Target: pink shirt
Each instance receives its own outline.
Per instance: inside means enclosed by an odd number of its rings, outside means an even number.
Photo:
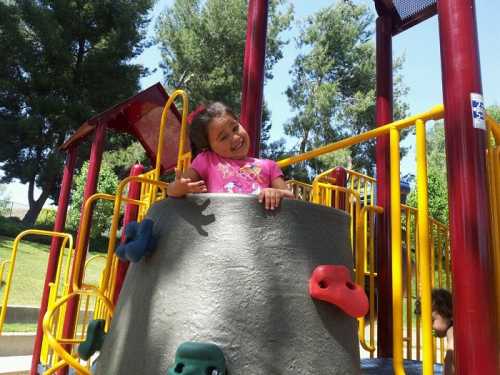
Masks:
[[[206,183],[208,192],[244,193],[249,194],[255,194],[259,193],[261,189],[271,187],[272,181],[277,178],[283,176],[282,171],[274,161],[265,159],[259,159],[248,157],[244,159],[229,159],[223,158],[211,151],[206,151],[197,155],[193,161],[191,166],[200,176]]]

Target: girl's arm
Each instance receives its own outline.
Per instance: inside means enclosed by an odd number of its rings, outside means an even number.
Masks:
[[[207,192],[207,188],[205,183],[200,176],[193,168],[189,168],[182,174],[180,170],[176,168],[175,171],[175,180],[168,185],[167,192],[167,196],[178,197],[182,197],[189,193],[203,193]]]
[[[283,178],[279,177],[272,181],[271,188],[266,188],[261,191],[258,196],[259,202],[263,202],[266,209],[274,210],[275,208],[279,207],[282,198],[284,197],[294,199],[293,192],[289,191]]]

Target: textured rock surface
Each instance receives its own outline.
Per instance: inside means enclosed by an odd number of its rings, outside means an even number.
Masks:
[[[308,293],[308,280],[314,268],[321,264],[341,264],[353,269],[348,233],[348,217],[343,212],[298,201],[285,200],[276,212],[266,212],[253,196],[217,194],[201,194],[182,199],[168,199],[154,205],[147,216],[154,220],[154,233],[158,238],[157,247],[152,256],[131,265],[97,367],[97,375],[124,374],[164,375],[174,360],[177,347],[185,341],[213,342],[223,349],[230,375],[268,375],[281,374],[322,375],[359,373],[359,353],[357,337],[357,322],[334,306],[311,299]]]

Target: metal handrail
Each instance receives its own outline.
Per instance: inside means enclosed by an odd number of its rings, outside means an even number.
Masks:
[[[63,359],[55,365],[58,369],[64,366],[60,363],[66,364],[74,368],[78,373],[86,375],[91,375],[91,372],[84,366],[80,364],[79,360],[65,350],[62,344],[72,344],[84,341],[83,340],[67,339],[58,339],[52,334],[51,330],[52,322],[54,315],[58,308],[67,302],[73,297],[85,295],[90,296],[94,296],[101,300],[106,306],[109,317],[110,319],[113,314],[113,305],[110,300],[106,297],[96,288],[90,288],[92,289],[76,290],[60,299],[47,309],[47,311],[43,319],[43,332],[49,346]],[[55,373],[54,369],[50,369],[43,374],[45,375]]]
[[[66,238],[69,243],[69,247],[72,248],[73,246],[73,238],[70,234],[66,233],[43,230],[35,229],[30,229],[23,231],[17,235],[13,243],[13,249],[11,254],[9,272],[8,270],[7,279],[4,292],[2,304],[2,308],[0,312],[0,334],[2,331],[6,315],[7,307],[8,300],[11,287],[13,274],[16,260],[19,243],[25,236],[30,235],[39,235],[51,237],[55,237]],[[66,245],[66,241],[63,241],[62,245]]]
[[[418,119],[422,119],[424,121],[442,119],[444,114],[444,105],[437,105],[429,111],[384,125],[355,136],[338,141],[301,154],[289,157],[278,161],[278,164],[281,168],[317,157],[338,150],[384,135],[388,134],[391,128],[394,128],[400,130],[407,128],[415,124]]]

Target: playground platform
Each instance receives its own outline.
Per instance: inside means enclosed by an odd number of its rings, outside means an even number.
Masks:
[[[29,374],[29,370],[31,365],[31,355],[26,356],[20,356],[0,357],[0,375],[20,375]],[[363,358],[361,361],[362,375],[388,375],[393,374],[392,359],[388,358]],[[407,375],[422,375],[422,362],[417,361],[405,360],[404,365]],[[442,366],[436,364],[434,367],[434,375],[442,375]]]
[[[361,363],[362,375],[389,375],[393,374],[393,369],[392,358],[375,358],[373,359],[362,359]],[[409,360],[404,360],[404,366],[406,375],[422,375],[422,362]],[[435,364],[434,367],[434,375],[439,375],[443,374],[441,365]]]

